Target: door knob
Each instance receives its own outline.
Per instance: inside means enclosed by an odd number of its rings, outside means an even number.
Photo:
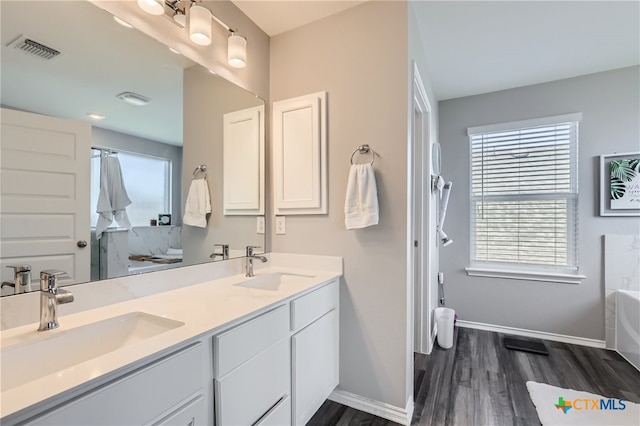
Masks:
[[[83,240],[79,240],[77,243],[77,246],[81,248],[83,248],[87,246],[87,241]]]

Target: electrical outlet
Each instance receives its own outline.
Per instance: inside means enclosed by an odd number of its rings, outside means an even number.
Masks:
[[[265,234],[265,217],[263,216],[257,216],[257,231],[256,229],[257,234]]]
[[[276,216],[276,234],[281,235],[287,234],[286,233],[286,223],[285,216]]]

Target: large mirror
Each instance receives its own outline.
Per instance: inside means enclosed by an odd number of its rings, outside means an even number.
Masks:
[[[264,230],[257,226],[264,217],[264,101],[210,72],[142,33],[117,23],[110,14],[86,1],[1,1],[1,74],[2,138],[0,142],[2,189],[0,201],[0,244],[1,276],[3,282],[14,281],[13,265],[31,264],[32,290],[36,290],[39,270],[58,269],[67,272],[60,285],[66,285],[243,256],[245,245],[264,246]],[[130,201],[124,218],[116,204],[125,191]],[[113,221],[103,233],[99,219],[112,210]],[[5,284],[1,295],[14,294],[15,289]],[[183,223],[186,208],[191,226]],[[104,209],[105,193],[110,206]],[[203,196],[202,185],[207,189],[208,197]]]

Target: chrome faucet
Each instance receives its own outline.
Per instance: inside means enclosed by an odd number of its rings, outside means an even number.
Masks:
[[[220,260],[228,260],[229,258],[229,245],[227,244],[214,244],[214,253],[210,254],[210,258],[215,260],[216,257],[221,257],[222,259]],[[221,252],[219,253],[215,251],[216,246],[217,247],[221,247]]]
[[[265,256],[255,255],[253,249],[261,247],[253,246],[246,246],[246,262],[245,267],[246,273],[246,277],[254,277],[253,266],[253,259],[257,259],[261,260],[264,264],[268,260]]]
[[[7,286],[14,287],[14,294],[19,294],[24,293],[30,290],[31,280],[31,265],[24,264],[22,265],[14,265],[6,266],[14,269],[14,282],[2,282],[0,288]]]
[[[46,270],[40,272],[40,323],[38,331],[43,331],[57,328],[59,325],[57,318],[57,308],[58,304],[66,304],[74,301],[74,297],[72,293],[67,290],[57,288],[57,277],[67,273],[57,270]]]

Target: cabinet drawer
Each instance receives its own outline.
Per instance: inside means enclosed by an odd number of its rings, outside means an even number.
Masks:
[[[216,425],[252,425],[262,418],[280,399],[290,394],[290,362],[289,339],[285,338],[231,372],[221,379],[215,381],[215,411]]]
[[[199,396],[174,412],[159,422],[154,424],[154,426],[194,426],[205,425],[206,423],[205,419],[206,409],[204,402],[204,395],[199,395]]]
[[[275,343],[287,336],[289,331],[289,311],[286,305],[267,313],[214,337],[214,377],[220,379],[234,369]]]
[[[338,306],[339,294],[338,280],[337,280],[291,302],[291,330],[294,331],[301,329],[331,310]]]
[[[260,421],[256,423],[256,426],[276,426],[291,425],[291,397],[285,397],[278,402]]]
[[[34,425],[142,425],[164,416],[180,404],[202,391],[203,384],[202,369],[204,362],[202,345],[198,344],[140,369],[58,408],[28,423]]]

